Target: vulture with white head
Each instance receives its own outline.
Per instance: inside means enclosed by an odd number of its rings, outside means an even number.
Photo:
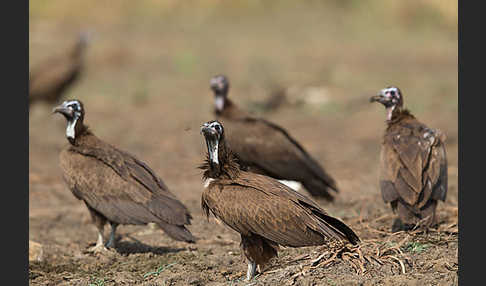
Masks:
[[[219,121],[209,121],[202,126],[201,131],[205,139],[207,150],[206,162],[199,168],[205,170],[202,178],[206,180],[201,203],[204,211],[208,217],[211,213],[218,219],[241,235],[241,248],[248,261],[247,279],[254,277],[257,265],[262,272],[264,266],[272,258],[277,256],[279,246],[298,247],[324,245],[334,250],[340,249],[348,243],[357,244],[359,239],[352,229],[339,220],[327,214],[317,203],[273,178],[263,175],[245,171],[241,169],[233,152],[226,143],[225,136],[227,130]]]
[[[66,137],[70,143],[60,152],[60,164],[65,182],[76,198],[84,201],[99,232],[97,244],[90,250],[98,251],[115,246],[115,232],[118,225],[142,225],[152,222],[158,225],[172,239],[188,242],[194,242],[195,238],[185,226],[190,224],[192,216],[184,205],[172,194],[159,176],[145,163],[133,155],[103,141],[96,137],[84,123],[85,109],[81,101],[77,100],[69,100],[54,108],[53,112],[62,114],[67,121]],[[104,245],[103,231],[107,221],[111,226],[111,232],[108,242]]]
[[[447,163],[446,152],[444,142],[445,136],[439,129],[431,129],[414,117],[403,105],[403,95],[399,88],[391,86],[381,90],[377,95],[370,98],[370,102],[378,102],[384,105],[387,113],[386,128],[382,143],[380,159],[380,186],[383,199],[385,203],[390,203],[392,209],[399,215],[392,225],[392,231],[409,230],[418,225],[425,228],[437,225],[436,208],[439,200],[445,201],[448,187]]]

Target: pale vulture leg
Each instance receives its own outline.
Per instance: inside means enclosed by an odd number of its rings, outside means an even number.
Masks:
[[[256,264],[257,263],[249,261],[251,262],[248,262],[247,279],[247,281],[249,281],[255,276],[256,268]]]
[[[87,206],[93,221],[98,231],[98,238],[97,242],[95,246],[88,249],[88,252],[98,252],[105,251],[107,250],[103,243],[104,241],[103,235],[104,231],[104,226],[106,222],[106,218],[93,209],[87,204],[86,203]]]
[[[297,181],[285,180],[279,180],[279,182],[291,188],[296,191],[298,191],[302,188],[302,184],[301,183]]]
[[[115,237],[116,229],[118,225],[119,224],[114,223],[110,223],[111,227],[111,230],[109,239],[105,246],[108,248],[114,248],[115,246]]]
[[[94,253],[103,251],[107,251],[106,247],[104,245],[103,240],[103,234],[100,230],[98,233],[98,239],[96,245],[92,247],[87,250],[89,252],[94,252]]]

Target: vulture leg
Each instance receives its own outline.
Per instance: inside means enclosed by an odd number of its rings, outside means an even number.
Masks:
[[[392,226],[392,232],[405,231],[412,230],[415,226],[419,219],[415,213],[406,204],[399,200],[397,200],[391,203],[393,210],[397,212],[399,217],[394,222]]]
[[[103,236],[104,230],[104,226],[106,223],[107,219],[102,215],[98,212],[89,206],[87,205],[89,211],[93,222],[97,228],[98,232],[98,239],[96,245],[88,249],[88,252],[95,252],[107,251],[106,247],[104,245],[104,240]]]
[[[423,224],[426,228],[433,227],[437,225],[437,215],[436,217],[435,212],[437,205],[437,201],[432,199],[420,210],[420,213],[421,217],[424,221]]]
[[[92,252],[95,253],[104,251],[108,251],[108,250],[105,246],[103,242],[103,234],[100,230],[98,233],[98,239],[96,245],[87,249],[88,252]]]
[[[247,275],[247,279],[249,280],[255,276],[256,269],[257,265],[261,271],[271,258],[276,257],[278,253],[278,245],[275,244],[258,235],[254,234],[246,235],[241,234],[241,241],[240,246],[242,249],[245,256],[249,260]]]
[[[248,264],[247,277],[247,281],[249,281],[255,276],[256,270],[256,263],[254,262],[249,261]]]
[[[118,225],[117,223],[111,222],[110,223],[111,227],[111,231],[109,239],[105,246],[108,248],[114,248],[115,246],[115,237],[116,229]]]

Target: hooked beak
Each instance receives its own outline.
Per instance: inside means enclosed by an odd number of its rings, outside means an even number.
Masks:
[[[69,108],[63,104],[60,105],[55,107],[54,107],[51,114],[60,113],[62,114],[68,118],[72,118],[74,114],[73,115],[73,110],[70,108]]]
[[[384,103],[385,101],[385,96],[383,92],[384,91],[380,91],[380,93],[376,95],[371,97],[369,100],[372,104],[372,102],[377,102]]]
[[[219,91],[223,90],[224,86],[223,82],[219,79],[218,78],[214,78],[210,80],[210,84],[211,88],[215,91]]]

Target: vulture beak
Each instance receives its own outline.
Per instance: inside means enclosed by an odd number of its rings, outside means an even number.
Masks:
[[[371,97],[370,100],[371,104],[373,102],[378,102],[384,104],[387,100],[383,90],[381,91],[380,92],[380,93],[376,95]]]
[[[64,103],[54,108],[53,107],[52,114],[56,113],[60,113],[64,115],[67,118],[73,118],[74,114],[74,111],[70,108],[68,108]]]
[[[395,106],[395,104],[393,104],[392,97],[386,93],[385,89],[383,89],[377,95],[373,96],[370,98],[370,102],[378,102],[384,105],[387,111],[387,121],[391,120]]]
[[[201,133],[203,134],[205,138],[208,151],[209,157],[211,164],[219,165],[218,155],[219,143],[219,135],[217,131],[210,127],[206,124],[204,124],[201,129]]]
[[[219,91],[223,89],[224,87],[223,82],[218,78],[212,78],[210,81],[210,85],[213,90],[215,91]]]

